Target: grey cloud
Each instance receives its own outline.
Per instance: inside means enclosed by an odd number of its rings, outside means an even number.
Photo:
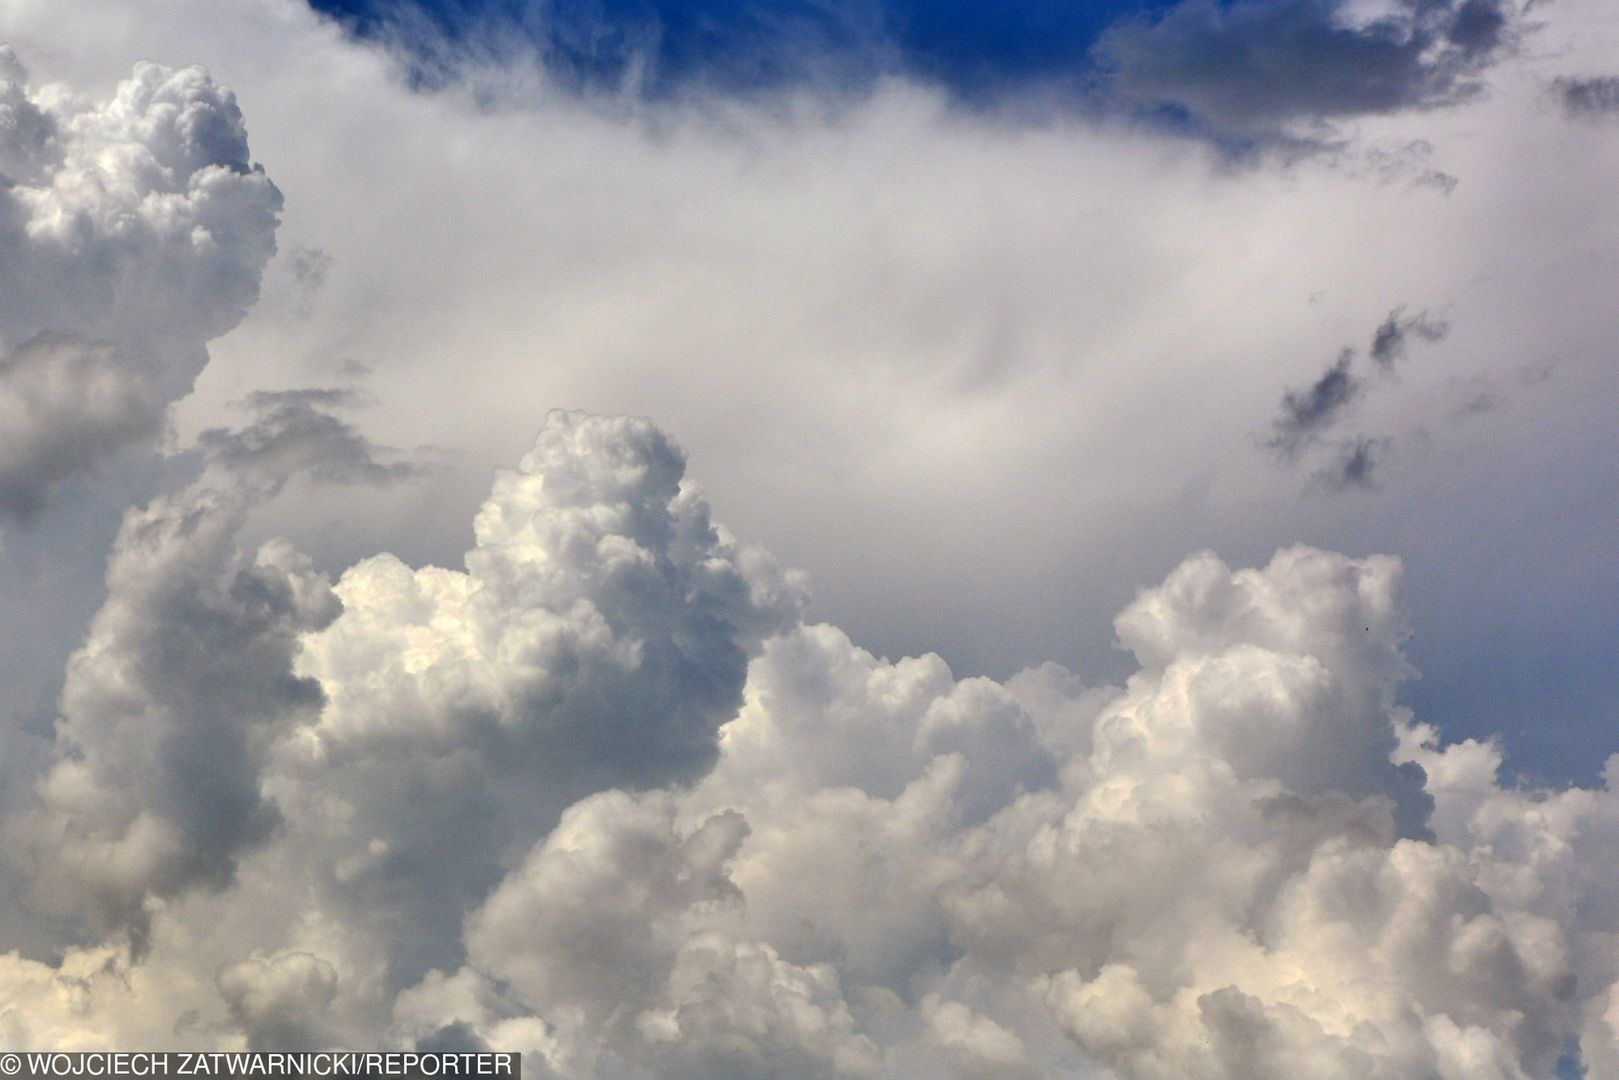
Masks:
[[[1405,0],[1390,14],[1364,25],[1350,25],[1338,0],[1249,0],[1229,5],[1189,0],[1160,17],[1129,21],[1104,35],[1095,50],[1116,94],[1148,108],[1179,108],[1213,128],[1241,135],[1266,135],[1294,122],[1324,120],[1448,104],[1464,99],[1480,89],[1476,76],[1502,47],[1509,30],[1506,10],[1495,0]]]
[[[1553,82],[1552,89],[1568,116],[1581,119],[1600,119],[1619,116],[1619,76],[1599,76],[1595,77],[1560,77]]]
[[[70,337],[46,333],[35,337],[7,355],[0,352],[0,507],[18,519],[31,520],[45,507],[49,492],[63,479],[89,471],[125,447],[152,440],[162,429],[166,408],[147,381],[120,359],[111,345],[88,345]]]
[[[1354,372],[1355,350],[1346,346],[1331,366],[1308,388],[1285,391],[1279,416],[1273,421],[1272,433],[1263,445],[1285,464],[1293,464],[1328,432],[1366,390],[1366,380]],[[1309,485],[1314,490],[1331,493],[1375,488],[1374,472],[1393,450],[1393,440],[1387,437],[1362,435],[1338,442],[1332,461],[1314,472]],[[1389,374],[1408,356],[1410,341],[1439,342],[1449,333],[1449,324],[1422,311],[1407,317],[1404,306],[1393,309],[1373,333],[1368,352],[1377,369]]]
[[[1332,461],[1312,475],[1311,485],[1314,490],[1335,494],[1351,490],[1369,490],[1376,487],[1374,473],[1392,454],[1393,442],[1390,438],[1360,435],[1339,443]]]
[[[1303,449],[1318,439],[1321,432],[1332,426],[1363,390],[1363,381],[1351,371],[1354,351],[1346,348],[1320,378],[1304,390],[1289,390],[1284,393],[1281,414],[1273,423],[1273,433],[1265,445],[1276,453],[1282,460],[1290,462],[1297,458]]]
[[[213,462],[245,476],[255,476],[274,482],[291,475],[305,474],[322,483],[386,485],[420,476],[426,468],[417,461],[385,461],[393,452],[372,443],[350,424],[325,409],[355,403],[355,396],[346,390],[304,389],[276,392],[254,392],[245,404],[257,414],[253,423],[241,429],[209,429],[199,434],[197,442]]]
[[[237,324],[256,295],[262,270],[272,253],[280,193],[250,161],[243,121],[233,97],[198,68],[174,70],[142,63],[108,100],[94,103],[74,94],[29,91],[26,72],[10,49],[0,51],[0,250],[0,493],[0,505],[15,515],[38,514],[54,485],[92,470],[126,448],[148,441],[161,427],[168,404],[187,393],[207,360],[205,343]]]
[[[240,855],[268,839],[280,816],[261,791],[259,774],[273,737],[320,704],[320,686],[291,672],[299,634],[327,624],[340,610],[327,582],[283,542],[268,544],[245,566],[234,541],[253,499],[246,491],[205,481],[126,516],[107,570],[108,598],[92,622],[85,644],[70,660],[56,730],[56,762],[40,784],[41,808],[23,819],[13,837],[41,866],[37,890],[48,907],[84,908],[98,926],[127,929],[143,947],[149,925],[149,903],[199,887],[219,890],[231,884]]]
[[[1449,415],[1454,419],[1482,416],[1501,406],[1502,402],[1493,380],[1485,376],[1476,376],[1451,383],[1449,388],[1454,398]]]
[[[306,318],[313,314],[318,296],[325,284],[328,275],[336,264],[335,258],[327,252],[316,248],[300,246],[292,250],[288,258],[288,268],[296,289],[293,302],[295,312]]]
[[[9,45],[0,44],[0,182],[7,186],[34,181],[55,161],[57,124],[31,99],[26,90],[27,72]]]
[[[339,774],[349,786],[347,818],[336,822],[310,810],[298,823],[332,863],[353,866],[334,890],[335,902],[363,919],[416,928],[389,939],[390,978],[408,981],[459,956],[458,929],[467,911],[569,804],[595,791],[693,781],[718,754],[717,731],[738,709],[750,654],[797,613],[801,588],[760,554],[737,548],[711,521],[700,491],[683,480],[684,454],[647,421],[554,412],[518,469],[501,473],[478,515],[465,571],[408,567],[390,555],[367,559],[346,571],[336,587],[346,611],[326,632],[305,637],[298,671],[319,680],[329,699],[311,736],[321,747],[321,760],[288,762],[288,793],[326,790]]]
[[[1448,323],[1430,317],[1426,310],[1405,318],[1403,306],[1391,311],[1386,319],[1375,331],[1368,353],[1384,372],[1391,372],[1396,364],[1407,357],[1409,340],[1414,337],[1431,344],[1440,341],[1450,332]]]
[[[318,1048],[331,1045],[332,1034],[328,1031],[329,1009],[337,994],[337,973],[330,963],[307,952],[292,951],[271,956],[255,956],[220,969],[215,980],[234,1021],[245,1032],[249,1049]]]
[[[250,511],[300,471],[329,481],[354,482],[396,478],[399,468],[377,465],[368,444],[346,424],[315,407],[346,400],[340,393],[317,390],[254,395],[258,421],[242,431],[209,430],[200,438],[209,466],[190,487],[126,514],[108,565],[106,600],[92,621],[85,644],[69,660],[56,728],[55,761],[39,784],[40,805],[13,829],[12,844],[39,867],[39,890],[47,906],[87,915],[95,926],[126,929],[138,948],[145,948],[152,904],[197,889],[219,890],[230,886],[242,855],[266,842],[283,817],[262,789],[262,774],[275,739],[320,708],[320,684],[292,670],[300,636],[336,619],[341,607],[327,580],[287,543],[272,540],[248,560],[236,541]]]

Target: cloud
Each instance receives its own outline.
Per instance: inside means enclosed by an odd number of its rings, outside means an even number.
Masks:
[[[1403,307],[1393,310],[1374,333],[1368,356],[1386,372],[1392,372],[1396,363],[1406,358],[1409,339],[1413,336],[1431,344],[1443,340],[1450,330],[1446,322],[1431,318],[1425,310],[1411,317],[1403,317]]]
[[[241,421],[232,403],[253,387],[344,385],[364,365],[365,433],[386,446],[443,448],[419,484],[283,499],[265,517],[331,570],[385,548],[413,563],[456,564],[489,473],[525,447],[537,417],[556,405],[654,417],[678,433],[737,528],[816,576],[818,613],[879,654],[938,650],[959,671],[1007,677],[1030,660],[1058,659],[1112,679],[1123,676],[1104,624],[1072,613],[1116,607],[1134,583],[1160,577],[1190,540],[1253,559],[1281,538],[1307,536],[1342,550],[1398,550],[1422,568],[1410,602],[1431,629],[1414,647],[1436,686],[1475,686],[1461,661],[1481,641],[1455,614],[1487,593],[1501,615],[1483,633],[1503,655],[1576,655],[1610,600],[1539,559],[1541,525],[1581,514],[1563,460],[1606,461],[1611,432],[1579,404],[1604,395],[1601,265],[1617,234],[1606,193],[1612,143],[1532,118],[1550,80],[1562,70],[1602,70],[1602,38],[1578,30],[1582,0],[1538,12],[1537,48],[1504,57],[1487,93],[1445,109],[1364,117],[1341,127],[1354,146],[1285,169],[1273,159],[1233,170],[1198,143],[1017,98],[1019,121],[995,109],[963,109],[917,80],[881,80],[868,95],[823,94],[819,84],[768,101],[696,89],[654,103],[546,91],[524,67],[489,69],[433,95],[402,87],[394,55],[359,45],[294,6],[282,22],[194,0],[133,20],[126,5],[91,0],[69,41],[48,2],[0,0],[42,78],[109,86],[134,55],[204,60],[241,95],[256,155],[287,194],[281,246],[317,248],[338,260],[306,320],[284,256],[252,317],[212,345],[208,372],[174,414],[178,441]],[[1402,368],[1401,390],[1364,394],[1352,419],[1371,437],[1433,429],[1433,452],[1403,454],[1371,512],[1347,517],[1300,493],[1317,460],[1281,471],[1246,436],[1267,437],[1282,387],[1307,386],[1347,342],[1359,348],[1400,299],[1452,321],[1455,345]],[[1504,409],[1464,428],[1437,422],[1434,386],[1550,356],[1567,357],[1543,407],[1574,424]],[[1520,713],[1550,711],[1596,740],[1594,701],[1577,707],[1538,680],[1521,680],[1446,716],[1471,734],[1517,730]],[[1364,150],[1432,145],[1422,165],[1461,179],[1450,198],[1355,165]],[[1514,761],[1587,775],[1587,758],[1513,735]],[[1503,569],[1482,585],[1446,554],[1475,541]],[[1514,529],[1486,524],[1488,506],[1535,504]],[[1550,236],[1574,245],[1552,257]]]
[[[368,444],[343,422],[315,406],[343,400],[329,390],[255,394],[260,419],[244,430],[205,432],[206,470],[188,488],[125,514],[106,572],[107,598],[91,622],[85,644],[69,659],[55,729],[55,762],[39,783],[40,807],[14,824],[12,841],[38,869],[47,908],[88,917],[98,929],[126,927],[143,948],[151,905],[194,888],[222,889],[230,885],[241,855],[268,840],[281,815],[259,788],[274,736],[324,700],[319,684],[292,671],[302,632],[325,626],[342,610],[328,580],[286,541],[268,541],[249,559],[237,544],[250,512],[297,474],[335,483],[381,482],[409,474],[373,462]]]
[[[1619,76],[1582,77],[1557,77],[1552,86],[1553,91],[1560,101],[1567,115],[1574,118],[1597,120],[1619,113]]]
[[[1329,493],[1340,493],[1350,489],[1375,489],[1374,472],[1391,454],[1394,442],[1386,437],[1361,436],[1339,442],[1334,460],[1327,466],[1312,474],[1312,484],[1316,489]]]
[[[126,446],[153,439],[162,428],[166,408],[147,381],[120,361],[110,345],[86,345],[74,338],[42,333],[0,357],[0,506],[18,519],[29,520],[41,513],[49,490],[72,475],[88,471]]]
[[[340,774],[355,784],[340,820],[317,814],[308,827],[325,833],[332,861],[353,863],[340,892],[359,910],[402,902],[387,918],[419,927],[389,944],[405,974],[453,954],[464,907],[488,888],[516,837],[545,832],[567,805],[596,790],[690,781],[713,763],[717,730],[738,707],[748,656],[802,603],[798,585],[761,554],[738,548],[710,522],[702,493],[682,480],[683,454],[647,422],[554,413],[518,470],[503,472],[479,513],[465,573],[432,567],[413,570],[389,555],[366,559],[345,572],[335,587],[345,611],[328,632],[305,638],[296,670],[320,683],[328,702],[310,736],[319,753],[290,769],[288,799],[326,788]]]
[[[245,566],[234,541],[254,498],[253,490],[205,482],[127,514],[107,570],[108,598],[93,620],[85,643],[69,662],[56,729],[56,760],[39,785],[41,808],[15,823],[13,839],[40,868],[37,885],[49,908],[89,915],[100,930],[125,926],[144,945],[151,904],[197,887],[227,888],[241,854],[268,839],[280,816],[260,790],[260,770],[273,738],[322,701],[319,685],[290,671],[300,632],[333,620],[340,608],[327,582],[285,543],[265,545]]]
[[[1319,378],[1305,390],[1289,390],[1284,393],[1281,414],[1273,423],[1273,434],[1264,444],[1284,461],[1295,460],[1303,449],[1317,440],[1321,432],[1331,427],[1362,392],[1364,382],[1350,371],[1355,352],[1347,347]]]
[[[89,472],[127,446],[150,442],[161,429],[167,405],[187,393],[207,358],[203,345],[239,322],[256,295],[260,273],[271,254],[280,194],[250,162],[242,118],[232,95],[214,84],[202,70],[141,65],[105,102],[91,103],[76,96],[29,91],[26,72],[10,47],[0,47],[0,336],[0,406],[6,436],[0,442],[0,506],[23,519],[38,515],[53,488],[74,475]]]
[[[1493,0],[1432,3],[1401,2],[1379,17],[1360,22],[1334,0],[1252,0],[1228,6],[1189,0],[1159,17],[1147,16],[1122,23],[1104,34],[1095,51],[1116,93],[1147,108],[1176,108],[1217,129],[1239,135],[1267,135],[1293,124],[1453,104],[1479,91],[1477,76],[1505,44],[1510,28],[1507,10]]]
[[[208,429],[198,434],[198,446],[215,462],[237,474],[275,478],[304,473],[324,483],[384,485],[420,476],[425,467],[413,461],[382,461],[391,452],[373,445],[349,424],[322,408],[352,404],[352,394],[324,388],[286,391],[256,391],[246,401],[257,416],[254,423],[242,429]]]
[[[463,572],[368,559],[330,586],[281,541],[233,573],[242,508],[226,473],[130,516],[108,577],[112,595],[74,664],[41,809],[21,823],[55,830],[41,879],[142,915],[138,950],[70,945],[61,961],[0,957],[0,1008],[16,1046],[117,1044],[182,1029],[191,1043],[275,1047],[369,1044],[518,1048],[538,1076],[1041,1076],[1104,1068],[1125,1076],[1546,1075],[1574,1036],[1592,1063],[1613,1055],[1609,1003],[1619,963],[1600,946],[1619,926],[1607,874],[1619,807],[1607,789],[1528,790],[1499,782],[1500,751],[1475,741],[1445,744],[1398,703],[1409,667],[1398,560],[1289,548],[1254,570],[1195,555],[1128,605],[1113,626],[1137,667],[1124,685],[1090,687],[1052,664],[1005,681],[957,677],[936,657],[882,661],[832,627],[803,624],[792,582],[716,530],[669,440],[644,421],[554,414],[520,468],[496,479]]]
[[[1233,571],[1209,556],[1191,560],[1119,617],[1117,630],[1143,667],[1090,716],[1090,746],[1068,758],[1058,790],[1005,792],[997,815],[974,826],[960,815],[964,757],[920,751],[886,799],[830,782],[794,792],[774,776],[799,759],[784,742],[761,783],[754,754],[724,755],[708,780],[676,801],[599,797],[577,806],[469,922],[472,967],[406,994],[413,1012],[455,983],[506,987],[506,1011],[543,1021],[535,1056],[562,1075],[779,1075],[812,1069],[854,1076],[1068,1074],[1085,1061],[1131,1075],[1322,1076],[1471,1071],[1500,1076],[1548,1071],[1573,1016],[1567,951],[1554,921],[1514,908],[1460,849],[1402,834],[1401,819],[1425,820],[1431,803],[1423,771],[1397,764],[1393,688],[1408,674],[1397,647],[1405,632],[1394,601],[1398,565],[1294,548],[1262,570]],[[875,664],[821,632],[822,650],[768,653],[756,663],[759,681],[737,726],[757,739],[775,724],[782,676],[809,688],[853,658],[877,677],[826,714],[885,709],[897,692],[921,690],[905,667]],[[737,960],[752,952],[761,983],[735,1001]],[[946,673],[915,704],[938,703],[957,692]],[[786,1016],[769,985],[798,986]],[[482,1008],[434,1014],[477,1025]]]
[[[288,241],[340,259],[318,306],[256,315],[212,346],[216,355],[176,423],[178,446],[207,430],[207,454],[181,455],[148,480],[162,495],[129,512],[53,724],[4,728],[7,909],[0,913],[0,1037],[12,1046],[382,1045],[518,1048],[532,1076],[1547,1076],[1575,1042],[1593,1071],[1618,1061],[1619,807],[1609,781],[1539,783],[1508,773],[1504,746],[1468,738],[1467,691],[1511,697],[1503,673],[1409,681],[1423,644],[1483,664],[1490,634],[1516,632],[1542,660],[1579,639],[1569,672],[1543,681],[1539,699],[1573,713],[1599,700],[1613,524],[1589,497],[1614,458],[1602,266],[1613,234],[1607,145],[1524,107],[1545,80],[1504,79],[1456,113],[1367,119],[1367,139],[1431,138],[1436,161],[1468,181],[1448,199],[1314,163],[1283,171],[1212,168],[1202,148],[1071,118],[1012,128],[906,85],[801,114],[706,98],[701,107],[596,112],[575,100],[414,95],[388,81],[387,64],[292,9],[217,4],[114,17],[89,0],[69,42],[58,9],[0,0],[8,25],[56,44],[55,65],[104,77],[98,51],[209,56],[254,106],[254,145],[296,198]],[[1554,354],[1559,378],[1433,440],[1432,453],[1349,514],[1269,470],[1242,434],[1264,424],[1298,355],[1326,357],[1385,317],[1390,296],[1445,296],[1457,346],[1401,368],[1401,393],[1362,394],[1366,431],[1404,431],[1460,377]],[[559,414],[491,492],[481,470],[558,400],[671,416],[720,504],[826,571],[832,601],[807,610],[800,581],[714,524],[685,454],[647,421]],[[322,497],[280,473],[335,462],[333,479],[366,478],[379,446],[455,443],[457,475],[340,487],[335,543],[300,513]],[[74,504],[7,539],[8,582],[39,568],[98,578],[104,550],[70,530]],[[359,431],[313,416],[348,400],[341,392],[282,392],[231,403],[248,387],[331,384],[340,358],[362,357],[376,408]],[[904,647],[906,639],[992,642],[1006,669]],[[1400,562],[1303,547],[1266,559],[1279,537],[1410,554]],[[1328,455],[1348,413],[1338,410],[1304,445]],[[59,618],[44,574],[29,610]],[[1612,733],[1584,719],[1577,755]]]
[[[320,958],[303,952],[287,952],[270,957],[254,956],[221,969],[215,980],[234,1020],[244,1031],[250,1049],[325,1045],[330,1037],[323,1032],[326,1013],[337,993],[336,969]]]
[[[1306,390],[1287,390],[1283,397],[1281,414],[1272,424],[1273,433],[1263,444],[1285,464],[1293,464],[1345,415],[1366,390],[1366,381],[1352,371],[1356,350],[1346,346],[1325,373]],[[1361,435],[1338,442],[1333,461],[1313,473],[1310,488],[1328,493],[1374,488],[1373,471],[1392,454],[1394,442],[1390,437]],[[1411,338],[1431,343],[1443,340],[1450,330],[1448,323],[1430,317],[1426,310],[1406,318],[1403,306],[1393,309],[1374,332],[1367,355],[1384,374],[1392,374],[1397,363],[1406,359]]]
[[[305,317],[312,315],[317,298],[336,262],[334,257],[318,248],[298,247],[289,254],[288,268],[296,289],[294,301],[294,311]]]

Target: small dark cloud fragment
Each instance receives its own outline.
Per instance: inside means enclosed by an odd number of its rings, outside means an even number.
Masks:
[[[1601,76],[1597,77],[1561,77],[1555,80],[1552,87],[1554,93],[1560,101],[1566,115],[1572,118],[1590,120],[1619,118],[1619,76]]]
[[[1351,371],[1354,352],[1346,348],[1320,378],[1307,389],[1285,391],[1282,403],[1282,413],[1273,424],[1274,432],[1265,445],[1286,462],[1294,461],[1303,448],[1316,440],[1323,431],[1330,427],[1361,392],[1364,383]]]
[[[386,460],[394,452],[371,442],[350,423],[324,410],[357,403],[351,391],[323,388],[253,393],[244,404],[259,415],[252,424],[237,430],[218,428],[203,431],[197,441],[211,461],[238,475],[276,484],[300,472],[319,482],[348,485],[385,485],[418,477],[426,470],[422,463],[406,460]]]
[[[291,275],[295,286],[294,309],[300,317],[307,318],[313,314],[316,300],[336,262],[334,257],[320,249],[300,246],[293,249],[288,257],[288,271]]]
[[[1453,192],[1460,182],[1458,177],[1440,170],[1426,170],[1412,182],[1414,186],[1428,187],[1437,190],[1443,195],[1448,196]]]
[[[1521,364],[1516,370],[1517,381],[1520,385],[1528,387],[1542,384],[1552,379],[1555,375],[1558,364],[1556,360]]]
[[[1404,306],[1391,310],[1385,321],[1375,330],[1369,352],[1372,359],[1385,373],[1391,373],[1396,363],[1406,358],[1410,339],[1414,337],[1429,343],[1437,343],[1449,333],[1449,323],[1430,317],[1426,310],[1414,316],[1404,317]]]
[[[1311,489],[1328,494],[1338,494],[1353,490],[1375,490],[1374,472],[1391,454],[1393,447],[1392,440],[1386,437],[1373,437],[1362,435],[1338,443],[1335,459],[1328,465],[1312,474]]]
[[[1454,11],[1444,37],[1467,58],[1488,55],[1502,42],[1507,28],[1507,17],[1501,5],[1493,0],[1464,0]]]
[[[1306,389],[1287,389],[1282,398],[1280,414],[1272,423],[1272,434],[1262,443],[1282,464],[1293,465],[1333,427],[1368,386],[1365,379],[1355,373],[1355,349],[1346,346],[1322,375]],[[1375,487],[1372,476],[1379,464],[1389,456],[1393,446],[1392,439],[1363,435],[1338,442],[1333,462],[1312,474],[1310,489],[1332,493]],[[1386,374],[1392,374],[1397,363],[1406,358],[1411,340],[1433,343],[1442,340],[1449,332],[1449,324],[1424,311],[1406,317],[1404,305],[1394,308],[1373,333],[1368,352],[1373,363]],[[1466,399],[1465,406],[1471,412],[1486,412],[1497,404],[1487,384]]]
[[[1459,420],[1484,415],[1500,407],[1501,400],[1491,380],[1483,376],[1476,376],[1463,382],[1451,384],[1456,399],[1450,411],[1451,418]]]

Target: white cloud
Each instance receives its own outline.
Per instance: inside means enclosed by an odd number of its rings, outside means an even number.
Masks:
[[[203,344],[237,324],[257,295],[260,273],[274,251],[273,235],[282,196],[250,161],[242,119],[233,97],[196,68],[173,70],[145,63],[104,102],[92,102],[57,88],[32,92],[13,50],[0,53],[0,167],[6,178],[0,213],[0,407],[7,435],[0,445],[0,502],[15,514],[37,514],[53,485],[158,432],[166,405],[187,393],[206,360]]]
[[[866,98],[745,104],[708,98],[646,110],[553,92],[525,71],[481,72],[483,96],[410,94],[382,56],[350,44],[294,2],[180,5],[166,18],[129,19],[127,5],[91,3],[72,42],[60,42],[52,4],[5,0],[4,21],[51,73],[104,81],[134,54],[206,60],[248,108],[255,152],[289,196],[281,239],[289,254],[267,270],[266,304],[213,348],[214,361],[179,415],[184,433],[222,424],[226,404],[255,388],[329,384],[367,367],[366,390],[382,402],[367,427],[389,445],[445,448],[448,467],[420,487],[278,505],[274,527],[298,535],[331,570],[384,547],[417,562],[455,560],[490,470],[521,453],[539,416],[555,406],[652,416],[680,434],[735,527],[816,576],[818,615],[891,656],[937,648],[961,670],[1006,676],[1041,658],[1120,676],[1104,620],[1075,613],[1112,611],[1198,546],[1250,562],[1297,538],[1339,550],[1398,550],[1415,571],[1410,602],[1427,629],[1414,648],[1428,675],[1492,731],[1535,709],[1576,725],[1582,708],[1515,685],[1474,699],[1454,640],[1489,652],[1498,670],[1513,656],[1577,650],[1613,600],[1536,557],[1590,506],[1566,462],[1609,476],[1607,266],[1619,225],[1606,194],[1619,144],[1547,106],[1546,84],[1560,72],[1599,70],[1614,47],[1601,4],[1562,3],[1521,53],[1487,71],[1488,90],[1455,109],[1357,120],[1338,153],[1291,168],[1223,169],[1198,147],[1115,124],[1054,115],[1034,124],[954,110],[918,86],[890,82]],[[1282,389],[1305,384],[1400,305],[1445,319],[1452,331],[1367,399],[1346,436],[1392,437],[1374,495],[1300,497],[1319,461],[1288,475],[1253,453]],[[1448,420],[1452,380],[1478,376],[1506,388],[1499,408],[1461,423]],[[333,260],[314,309],[302,298],[297,250],[317,248]],[[1554,379],[1520,388],[1517,370],[1561,358]],[[1611,544],[1593,542],[1580,561],[1605,566]],[[1439,172],[1459,181],[1448,196],[1423,178]],[[1461,618],[1475,598],[1499,617]],[[1522,507],[1510,529],[1493,507]],[[1611,516],[1579,532],[1608,536]]]
[[[326,253],[317,304],[303,263],[272,264],[264,307],[222,339],[181,424],[212,463],[126,515],[50,730],[5,716],[7,844],[0,1036],[17,1046],[485,1045],[525,1050],[535,1076],[1533,1076],[1551,1073],[1571,1036],[1594,1070],[1618,1068],[1619,804],[1610,788],[1513,783],[1497,743],[1452,741],[1414,714],[1401,562],[1291,545],[1252,570],[1183,551],[1206,543],[1249,560],[1294,537],[1409,551],[1419,637],[1471,644],[1475,603],[1509,626],[1516,611],[1593,617],[1613,523],[1589,506],[1612,474],[1606,293],[1613,146],[1546,109],[1541,56],[1499,69],[1495,92],[1452,114],[1370,120],[1336,161],[1231,172],[1165,137],[1072,119],[1027,126],[955,112],[911,85],[839,103],[696,104],[629,115],[499,82],[490,108],[399,87],[385,65],[291,3],[180,5],[146,20],[88,0],[83,35],[65,40],[54,4],[0,0],[0,15],[49,70],[105,87],[134,51],[210,57],[253,107],[255,148],[289,190],[288,247]],[[8,54],[0,120],[11,219],[40,223],[0,249],[17,471],[58,481],[151,429],[253,296],[277,211],[230,96],[195,69],[141,68],[101,103],[54,85],[28,91]],[[1401,439],[1381,501],[1306,500],[1255,451],[1276,400],[1403,303],[1441,314],[1451,333],[1414,354],[1355,418]],[[555,413],[517,469],[472,480],[552,403],[663,417],[755,531],[822,573],[839,626],[805,621],[802,581],[714,524],[682,452],[650,422]],[[936,655],[885,659],[934,637],[997,670],[1119,642],[1117,686],[1044,663],[1005,678],[963,677]],[[378,397],[377,437],[460,461],[407,492],[354,428],[318,410]],[[1485,372],[1510,403],[1441,429],[1456,379]],[[1550,536],[1562,558],[1497,582],[1486,572]],[[225,404],[261,391],[257,422],[231,431]],[[298,471],[359,484],[334,495],[283,482]],[[40,555],[59,539],[47,522],[5,553]],[[1416,181],[1431,164],[1463,178],[1450,197]],[[1560,362],[1534,387],[1512,374],[1545,356]]]
[[[1128,606],[1115,625],[1141,666],[1123,687],[1090,689],[1050,665],[1008,682],[957,678],[935,657],[883,662],[831,627],[798,625],[791,581],[719,533],[669,441],[645,422],[555,414],[520,469],[496,479],[463,573],[374,558],[329,587],[280,542],[240,572],[233,540],[258,477],[213,470],[192,490],[131,514],[109,575],[110,598],[70,673],[57,763],[26,826],[55,825],[55,859],[79,876],[66,893],[143,915],[133,937],[145,950],[71,949],[58,967],[15,955],[0,963],[0,1008],[18,1045],[99,1045],[159,1038],[262,1047],[363,1042],[521,1048],[542,1076],[1051,1075],[1102,1068],[1127,1076],[1545,1075],[1575,1032],[1605,1061],[1619,912],[1606,867],[1619,813],[1607,790],[1503,788],[1497,751],[1471,742],[1443,747],[1396,702],[1407,677],[1397,562],[1292,548],[1250,571],[1197,555]],[[205,816],[187,814],[186,791],[230,795]],[[192,774],[199,747],[232,768]],[[230,627],[240,648],[201,648]]]

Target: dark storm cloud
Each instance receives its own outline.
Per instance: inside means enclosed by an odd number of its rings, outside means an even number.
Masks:
[[[1143,18],[1123,23],[1103,36],[1094,52],[1117,94],[1143,107],[1181,112],[1215,129],[1257,135],[1293,121],[1323,120],[1443,105],[1464,99],[1480,89],[1476,76],[1503,45],[1508,29],[1507,16],[1494,0],[1406,2],[1394,14],[1360,26],[1346,25],[1336,0],[1252,0],[1227,6],[1203,0],[1190,0],[1159,19]]]
[[[1552,88],[1568,116],[1575,118],[1592,119],[1619,117],[1619,76],[1586,77],[1562,77],[1555,80]]]
[[[1315,441],[1323,431],[1329,428],[1362,391],[1364,382],[1351,371],[1354,352],[1346,347],[1324,374],[1306,389],[1285,391],[1279,416],[1273,423],[1273,434],[1265,445],[1285,461],[1293,461],[1304,447]]]
[[[1413,337],[1429,343],[1437,343],[1449,333],[1449,323],[1432,318],[1424,311],[1408,318],[1403,316],[1404,306],[1391,311],[1386,319],[1374,332],[1369,351],[1371,358],[1386,372],[1392,372],[1394,365],[1407,356],[1409,339]]]

